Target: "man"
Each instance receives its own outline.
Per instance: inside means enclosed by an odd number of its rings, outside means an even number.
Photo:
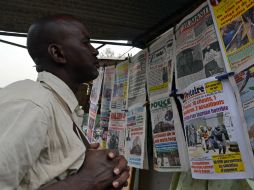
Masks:
[[[219,150],[219,154],[224,153],[222,154],[226,154],[226,140],[229,140],[229,138],[224,124],[220,125],[218,125],[213,131],[213,136],[214,136],[216,141],[218,145]]]
[[[20,81],[12,84],[1,90],[0,97],[0,140],[1,144],[0,149],[0,186],[2,190],[17,189],[36,189],[41,188],[47,190],[65,189],[72,190],[90,190],[121,189],[124,185],[129,177],[129,173],[126,160],[115,152],[110,150],[97,150],[98,145],[95,144],[85,147],[82,141],[83,137],[81,131],[78,126],[81,126],[82,111],[79,107],[75,94],[81,84],[94,79],[98,76],[98,61],[96,57],[99,52],[90,45],[90,37],[85,27],[77,20],[70,16],[63,15],[42,18],[31,25],[28,32],[27,45],[28,51],[36,65],[36,70],[39,72],[37,82],[29,80]]]

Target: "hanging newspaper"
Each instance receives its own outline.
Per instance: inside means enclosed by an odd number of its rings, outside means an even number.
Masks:
[[[93,131],[96,121],[97,114],[98,108],[98,106],[96,104],[90,103],[89,113],[88,120],[88,126],[86,130],[85,128],[85,133],[87,138],[90,143],[94,141],[93,136]]]
[[[142,50],[132,58],[129,64],[129,70],[128,89],[129,87],[128,94],[128,106],[129,108],[137,104],[144,105],[146,100],[146,68],[147,52],[146,50]]]
[[[170,90],[171,92],[171,85],[173,72],[174,50],[175,47],[173,31],[171,28],[170,30],[165,33],[149,47],[149,57],[147,63],[147,82],[149,99],[155,96],[159,95],[164,94],[168,97]]]
[[[180,120],[174,100],[168,97],[162,97],[150,101],[150,105],[152,125],[152,132],[154,148],[154,169],[158,171],[164,172],[173,171],[187,171],[189,166],[186,146],[183,133],[182,126]]]
[[[213,18],[216,24],[216,31],[220,41],[220,45],[223,50],[223,54],[226,64],[228,72],[233,71],[235,72],[234,80],[230,77],[230,81],[235,91],[236,97],[239,105],[240,113],[243,122],[243,131],[246,132],[246,140],[247,138],[249,143],[246,147],[253,152],[254,148],[253,132],[254,126],[252,113],[254,113],[254,109],[253,108],[254,104],[252,100],[254,96],[252,89],[253,80],[252,77],[253,73],[254,49],[254,1],[250,0],[240,0],[242,1],[234,0],[222,0],[217,2],[209,1],[209,5],[211,9],[213,14]]]
[[[102,93],[101,106],[101,110],[109,111],[110,109],[111,98],[113,90],[115,74],[115,66],[107,66],[109,67],[105,67],[104,75],[103,88]]]
[[[224,179],[245,178],[252,177],[250,154],[246,147],[247,142],[243,133],[241,120],[232,87],[228,80],[220,81],[216,80],[213,76],[196,82],[190,85],[184,90],[182,91],[183,97],[182,101],[184,125],[192,174],[193,178],[206,179]]]
[[[252,66],[235,75],[235,80],[237,84],[239,93],[240,93],[240,98],[243,110],[244,117],[246,122],[249,136],[250,142],[252,148],[253,154],[254,152],[254,66]]]
[[[93,84],[90,97],[90,101],[92,104],[96,104],[97,105],[98,103],[101,91],[101,89],[102,83],[104,70],[101,66],[98,71],[99,73],[98,77],[93,81]]]
[[[127,117],[127,126],[126,130],[125,147],[125,157],[128,161],[128,165],[132,167],[143,169],[148,169],[148,163],[146,147],[146,108],[142,106],[138,106],[138,107],[131,109],[128,110]]]
[[[125,143],[125,134],[126,126],[127,122],[126,113],[125,111],[111,111],[110,114],[109,124],[107,136],[107,148],[111,149],[115,149],[118,150],[121,155],[124,155]]]
[[[193,12],[187,16],[177,25],[175,29],[176,47],[176,85],[177,89],[183,89],[195,81],[216,75],[225,71],[225,67],[216,34],[214,25],[210,11],[207,2],[206,2],[201,5]]]
[[[127,110],[127,106],[128,86],[128,67],[129,61],[127,60],[117,64],[115,72],[115,78],[113,92],[111,100],[111,109],[126,110]]]
[[[113,90],[114,81],[115,75],[115,66],[107,66],[109,67],[105,67],[103,85],[102,96],[101,101],[100,120],[100,125],[101,133],[100,140],[100,144],[102,148],[106,148],[107,133],[108,129],[110,112],[110,108],[111,98]]]
[[[219,0],[221,1],[210,0],[208,2],[213,14],[213,18],[216,24],[216,28],[219,38],[221,47],[225,54],[225,62],[230,63],[226,65],[229,72],[230,70],[239,72],[245,69],[253,63],[254,57],[254,1],[250,0]]]

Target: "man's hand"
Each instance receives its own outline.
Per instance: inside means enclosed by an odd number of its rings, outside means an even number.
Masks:
[[[89,150],[90,149],[96,150],[99,149],[100,144],[98,143],[94,143],[90,144]]]
[[[98,150],[91,149],[87,150],[85,159],[83,165],[77,174],[78,175],[80,179],[80,183],[82,184],[82,183],[90,186],[97,190],[104,190],[108,189],[112,187],[112,183],[117,177],[113,172],[114,169],[117,164],[117,159],[112,159],[107,155],[115,154],[117,154],[113,152],[108,150]]]
[[[129,167],[127,166],[127,162],[123,157],[118,155],[116,151],[112,150],[102,150],[91,149],[87,150],[85,159],[83,164],[77,174],[68,177],[64,180],[53,184],[42,189],[45,190],[61,190],[65,189],[78,190],[118,190],[127,184],[127,180],[129,176]]]
[[[130,174],[129,173],[129,167],[127,166],[127,162],[125,158],[122,156],[118,156],[118,154],[114,151],[109,151],[108,156],[108,158],[113,159],[111,160],[115,159],[117,160],[117,164],[114,169],[113,171],[115,175],[117,178],[113,181],[112,185],[113,187],[118,189],[128,185],[127,179],[128,180]],[[99,148],[99,143],[92,143],[94,144],[90,144],[90,151],[91,149],[95,150]]]
[[[113,187],[118,189],[128,185],[128,183],[127,181],[130,175],[129,172],[130,169],[129,168],[127,165],[127,163],[126,159],[122,156],[116,156],[111,152],[110,151],[111,156],[110,154],[111,159],[113,159],[117,160],[117,164],[114,169],[114,174],[118,177],[112,182]]]
[[[113,151],[107,150],[100,150],[90,149],[87,150],[85,159],[82,166],[76,175],[72,175],[61,181],[55,183],[42,189],[45,190],[63,190],[67,189],[76,190],[107,190],[112,189],[112,182],[118,178],[113,171],[116,165],[117,166],[119,161],[114,156],[113,160],[110,156],[117,154]]]

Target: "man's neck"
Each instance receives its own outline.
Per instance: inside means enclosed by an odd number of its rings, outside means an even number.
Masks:
[[[76,94],[77,92],[81,84],[81,83],[74,82],[70,76],[71,75],[66,74],[66,72],[62,72],[50,71],[46,71],[49,72],[62,80],[72,91],[76,96]]]

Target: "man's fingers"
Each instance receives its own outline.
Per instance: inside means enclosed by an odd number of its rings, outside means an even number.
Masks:
[[[116,158],[119,154],[117,150],[109,150],[108,155],[109,158],[112,159]]]
[[[127,187],[128,185],[128,181],[126,181],[123,186],[123,187]]]
[[[100,145],[99,143],[92,143],[91,145],[90,143],[90,148],[88,149],[98,149]]]
[[[129,171],[126,171],[122,173],[121,174],[116,180],[114,180],[112,184],[114,188],[118,188],[122,187],[126,185],[126,181],[128,185],[127,179],[128,181],[129,175],[130,177]]]
[[[119,175],[120,174],[124,171],[126,170],[129,171],[129,167],[127,165],[127,161],[123,156],[119,156],[118,158],[119,162],[118,160],[118,164],[114,169],[114,171],[115,175]]]

